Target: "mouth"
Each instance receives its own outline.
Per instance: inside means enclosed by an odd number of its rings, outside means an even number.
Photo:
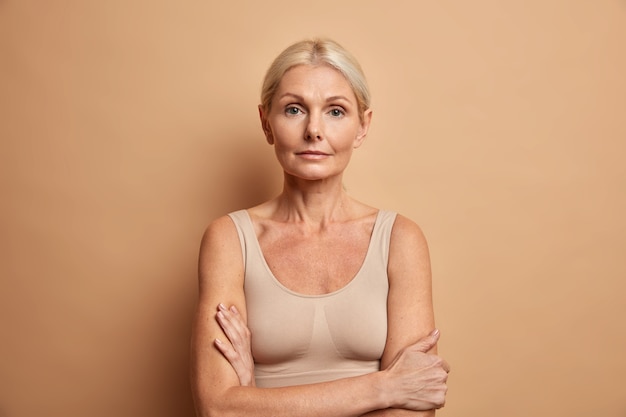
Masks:
[[[324,153],[326,152],[312,150],[308,150],[306,151],[298,152],[295,154],[300,155],[308,155],[323,156],[327,156],[330,154]]]

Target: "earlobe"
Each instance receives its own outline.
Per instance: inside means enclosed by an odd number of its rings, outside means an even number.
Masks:
[[[269,126],[270,125],[265,124],[263,127],[264,135],[265,133],[266,141],[269,143],[267,144],[273,145],[274,143],[274,141],[271,129]]]

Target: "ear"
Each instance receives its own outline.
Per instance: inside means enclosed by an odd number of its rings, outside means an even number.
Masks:
[[[274,141],[269,123],[266,115],[264,112],[262,105],[259,104],[258,108],[261,125],[267,141],[270,145],[274,145]]]
[[[372,111],[373,110],[369,109],[364,111],[362,119],[360,122],[360,126],[354,144],[353,148],[355,149],[361,146],[364,141],[369,129],[371,123],[372,115]]]

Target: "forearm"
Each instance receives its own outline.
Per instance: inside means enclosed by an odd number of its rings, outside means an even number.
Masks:
[[[195,387],[205,386],[207,394],[198,411],[199,416],[270,416],[275,417],[296,415],[307,417],[326,416],[433,417],[435,408],[441,406],[445,393],[445,380],[447,376],[446,365],[440,358],[424,353],[434,348],[438,338],[438,332],[433,332],[428,336],[402,350],[392,362],[384,364],[386,369],[370,374],[323,383],[270,389],[263,389],[235,384],[232,373],[235,369],[230,367],[233,362],[237,366],[239,381],[252,370],[237,361],[237,349],[222,348],[225,357],[232,362],[227,365],[222,361],[217,361],[194,374],[199,378]],[[235,338],[229,322],[221,320],[230,340],[236,340],[235,346],[242,344],[239,338]],[[217,375],[230,376],[230,383]],[[429,410],[419,412],[407,410]]]
[[[362,415],[361,417],[435,417],[435,410],[421,411],[415,411],[402,409],[398,409],[388,408],[389,409],[376,410]]]
[[[375,373],[323,383],[277,388],[264,388],[233,386],[224,390],[218,395],[196,395],[197,401],[197,415],[203,417],[211,417],[215,416],[226,417],[290,417],[294,416],[305,417],[354,417],[363,415],[371,411],[387,407],[391,405],[383,393],[382,385],[384,376],[379,372]]]

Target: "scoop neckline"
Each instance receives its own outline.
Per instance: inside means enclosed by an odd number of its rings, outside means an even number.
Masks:
[[[275,285],[276,285],[284,291],[292,295],[303,298],[329,298],[345,291],[358,279],[362,272],[371,255],[373,244],[373,239],[379,226],[382,210],[378,209],[369,239],[367,251],[359,268],[350,280],[342,287],[332,292],[321,294],[308,294],[299,292],[291,289],[283,284],[274,274],[268,264],[257,237],[252,219],[247,209],[241,210],[243,211],[248,222],[254,241],[254,245],[262,261],[264,268],[271,278]]]

